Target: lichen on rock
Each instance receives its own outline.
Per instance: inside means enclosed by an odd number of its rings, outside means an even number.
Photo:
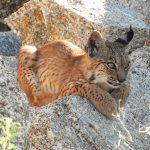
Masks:
[[[123,32],[127,31],[130,25],[132,25],[136,33],[134,38],[132,47],[130,46],[128,47],[134,49],[143,45],[145,41],[148,37],[149,28],[141,18],[145,18],[141,13],[132,10],[127,7],[125,9],[123,6],[112,3],[104,0],[100,2],[96,1],[92,1],[87,5],[88,3],[84,1],[75,5],[72,1],[50,0],[41,0],[43,1],[35,0],[30,0],[21,8],[19,10],[8,17],[5,20],[9,26],[19,34],[22,40],[23,44],[31,44],[39,47],[48,41],[56,39],[67,39],[81,47],[84,48],[89,35],[93,29],[93,28],[99,30],[102,34],[104,38],[112,40],[118,36],[120,36]]]

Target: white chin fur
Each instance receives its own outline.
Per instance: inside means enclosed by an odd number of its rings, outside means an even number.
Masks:
[[[92,83],[99,85],[101,88],[107,91],[111,91],[112,90],[120,88],[118,87],[120,86],[115,86],[107,82],[97,82],[93,81]]]

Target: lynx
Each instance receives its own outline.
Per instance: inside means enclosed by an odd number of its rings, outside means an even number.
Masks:
[[[67,41],[63,40],[58,40],[56,41],[50,42],[38,49],[32,46],[27,45],[22,47],[19,52],[18,61],[18,78],[20,86],[27,96],[30,104],[34,106],[42,106],[52,102],[59,98],[70,95],[76,95],[84,97],[90,101],[99,112],[110,118],[117,110],[117,105],[115,99],[110,94],[113,90],[117,90],[123,84],[119,80],[118,75],[116,72],[118,66],[112,61],[98,58],[94,58],[90,57],[86,51],[71,43]]]
[[[119,87],[119,88],[112,91],[111,94],[115,99],[120,100],[121,100],[120,106],[122,107],[124,104],[129,93],[129,86],[123,83],[126,79],[127,74],[130,67],[130,62],[128,57],[129,53],[130,52],[127,52],[125,48],[129,44],[132,39],[134,35],[134,31],[133,31],[131,26],[130,25],[130,30],[114,41],[112,42],[108,41],[104,42],[100,33],[101,32],[96,31],[96,30],[92,32],[85,47],[85,49],[91,57],[100,58],[101,58],[106,61],[109,62],[113,63],[116,68],[115,72],[116,72],[119,82],[123,84]]]

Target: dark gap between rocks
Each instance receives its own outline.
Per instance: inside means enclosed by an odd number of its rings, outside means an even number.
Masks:
[[[10,27],[6,24],[0,21],[0,32],[4,32],[11,31]]]

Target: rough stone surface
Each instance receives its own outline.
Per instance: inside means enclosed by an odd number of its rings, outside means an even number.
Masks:
[[[122,4],[130,7],[133,8],[140,10],[146,17],[148,19],[149,18],[150,20],[150,1],[148,0],[115,0],[116,3],[116,1]]]
[[[22,6],[25,2],[30,1],[28,0],[1,0],[0,3],[0,18],[3,19],[9,15],[14,12]]]
[[[35,118],[30,129],[29,133],[34,148],[42,150],[44,145],[44,149],[67,149],[71,150],[78,149],[89,150],[102,149],[106,150],[110,149],[125,150],[129,149],[138,150],[148,150],[150,146],[150,85],[150,48],[144,47],[134,51],[131,56],[132,65],[128,76],[128,80],[131,85],[130,89],[131,89],[127,104],[125,106],[124,110],[120,110],[120,116],[114,117],[114,120],[109,120],[104,117],[100,113],[96,112],[92,105],[88,103],[85,99],[74,97],[69,97],[60,101],[58,101],[54,104],[42,108],[36,109],[32,108],[30,115],[31,118]]]
[[[39,46],[49,40],[60,38],[70,39],[72,42],[82,46],[87,39],[88,33],[92,30],[92,26],[100,31],[104,34],[104,38],[114,39],[128,28],[128,24],[132,24],[135,31],[135,36],[133,41],[129,47],[133,45],[132,49],[138,47],[142,48],[135,49],[131,54],[131,67],[128,76],[128,82],[130,82],[130,94],[124,109],[120,110],[120,113],[111,120],[105,118],[102,114],[98,113],[90,103],[85,98],[71,96],[64,98],[46,106],[38,108],[29,106],[25,95],[20,89],[17,80],[17,57],[13,56],[4,56],[3,52],[0,58],[0,118],[7,117],[11,117],[12,119],[21,123],[23,127],[21,131],[23,133],[12,141],[16,144],[16,150],[83,150],[93,150],[98,149],[105,150],[109,149],[110,150],[149,150],[150,144],[150,61],[150,47],[141,47],[147,38],[148,28],[142,20],[146,17],[137,12],[116,4],[109,5],[109,1],[101,1],[108,7],[99,8],[97,3],[93,5],[93,0],[89,6],[85,7],[85,1],[74,1],[70,0],[70,3],[64,7],[60,5],[61,1],[57,0],[57,3],[53,3],[49,0],[41,0],[43,3],[31,0],[20,9],[5,20],[10,24],[11,28],[16,30],[20,35],[21,39],[23,39],[23,44],[33,44]],[[17,41],[14,40],[9,48],[14,46],[14,52],[17,53]],[[7,50],[8,43],[9,42],[1,42],[0,47],[1,52],[1,44],[7,43],[2,48]],[[106,18],[101,13],[102,10],[106,11]],[[86,14],[83,18],[83,10],[85,10]],[[99,15],[101,19],[95,20]],[[11,38],[5,38],[5,41],[7,41]],[[6,35],[6,33],[1,34]]]
[[[21,136],[19,138],[15,138],[14,141],[15,144],[17,148],[15,149],[18,150],[24,149],[28,150],[29,148],[28,149],[29,144],[26,144],[28,140],[27,139],[27,132],[29,124],[28,113],[29,115],[29,107],[26,100],[25,95],[20,91],[17,80],[17,58],[14,56],[0,56],[0,118],[6,117],[10,117],[11,118],[15,121],[19,121],[22,125],[23,127]],[[1,150],[1,146],[0,148]]]
[[[113,118],[113,120],[106,119],[102,114],[98,113],[90,103],[85,99],[71,96],[57,101],[54,103],[40,108],[34,107],[30,107],[23,92],[19,89],[17,81],[17,61],[16,57],[12,57],[2,56],[0,60],[0,117],[10,117],[19,122],[23,125],[22,133],[14,142],[17,146],[16,150],[24,149],[31,150],[47,150],[51,149],[58,150],[72,150],[76,149],[87,150],[103,149],[105,150],[109,149],[126,150],[130,149],[137,150],[148,150],[150,146],[150,98],[150,47],[143,47],[134,51],[131,55],[131,68],[128,75],[128,80],[131,84],[129,97],[124,109],[120,111],[119,115]]]
[[[9,56],[14,56],[18,55],[18,51],[21,45],[21,41],[18,35],[12,31],[8,31],[6,32],[0,32],[0,55]]]
[[[53,0],[30,0],[21,8],[15,13],[11,15],[7,18],[5,20],[9,26],[19,34],[24,44],[32,44],[38,47],[50,40],[59,39],[68,39],[81,47],[86,43],[89,34],[93,29],[93,27],[98,30],[102,33],[104,37],[111,40],[118,37],[121,33],[126,32],[130,25],[132,25],[135,32],[135,35],[133,40],[129,47],[133,49],[142,46],[148,37],[149,31],[148,27],[142,19],[146,17],[137,11],[131,10],[130,8],[119,5],[114,4],[103,0],[101,1],[96,1],[92,0],[86,4],[86,0],[78,1],[67,1],[55,0],[53,3]]]

